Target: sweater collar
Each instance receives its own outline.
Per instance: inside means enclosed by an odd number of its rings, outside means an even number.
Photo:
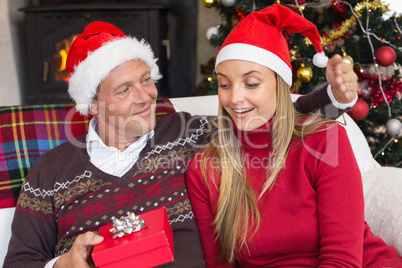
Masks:
[[[249,131],[243,131],[238,129],[233,121],[231,119],[231,123],[235,130],[237,134],[238,138],[242,145],[245,152],[252,152],[256,153],[261,150],[267,154],[267,148],[270,148],[272,144],[272,132],[271,134],[274,120],[273,116],[268,122],[257,129]]]

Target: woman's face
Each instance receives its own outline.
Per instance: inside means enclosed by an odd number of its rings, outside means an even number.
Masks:
[[[276,107],[276,77],[273,71],[266,67],[252,62],[241,60],[228,60],[220,63],[216,68],[219,85],[218,95],[220,103],[225,110],[229,114],[239,130],[246,131],[255,130],[268,122],[275,113]]]

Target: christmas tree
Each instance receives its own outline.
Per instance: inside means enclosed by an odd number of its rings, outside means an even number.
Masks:
[[[202,0],[205,7],[210,8],[217,8],[222,18],[222,24],[208,29],[207,35],[212,46],[219,47],[233,28],[245,17],[252,12],[259,10],[274,4],[281,4],[290,8],[312,22],[316,25],[322,38],[322,46],[328,58],[339,53],[344,59],[352,64],[359,79],[358,101],[349,114],[357,123],[366,137],[375,158],[381,165],[402,167],[402,106],[402,77],[400,73],[402,58],[402,17],[396,13],[386,16],[389,12],[388,6],[379,0],[350,0],[346,1],[332,0]],[[311,92],[326,82],[325,70],[313,66],[312,59],[316,51],[309,41],[300,34],[291,34],[283,32],[289,46],[293,71],[293,85],[291,89],[292,93],[305,94]],[[202,91],[208,94],[217,94],[218,87],[216,78],[212,72],[214,61],[210,61],[208,65],[202,66],[206,80],[202,84]]]

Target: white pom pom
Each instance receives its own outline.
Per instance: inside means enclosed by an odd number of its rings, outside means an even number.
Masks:
[[[326,67],[328,62],[328,57],[324,54],[326,53],[322,52],[320,53],[316,53],[313,58],[313,64],[318,67],[323,68],[325,68]]]

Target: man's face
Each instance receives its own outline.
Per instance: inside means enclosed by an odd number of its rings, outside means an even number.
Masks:
[[[91,114],[96,116],[99,124],[99,135],[106,145],[119,147],[123,144],[130,144],[139,138],[138,137],[147,133],[155,128],[155,113],[157,93],[156,87],[150,76],[150,71],[146,63],[140,60],[130,60],[120,65],[111,71],[106,79],[101,82],[97,98],[93,102],[93,106],[90,110]]]

